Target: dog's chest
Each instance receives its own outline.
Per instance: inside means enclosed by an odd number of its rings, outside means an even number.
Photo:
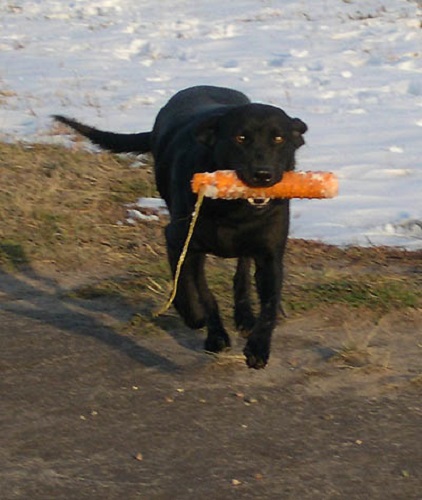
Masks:
[[[240,218],[236,217],[204,217],[200,218],[192,243],[198,251],[209,253],[222,257],[233,258],[243,256],[252,256],[264,252],[271,252],[273,248],[280,246],[287,236],[288,226],[288,214],[283,214],[283,210],[276,210],[266,214],[256,214],[252,212],[249,216]]]

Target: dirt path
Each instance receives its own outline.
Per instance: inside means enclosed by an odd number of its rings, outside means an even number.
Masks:
[[[265,371],[248,370],[240,356],[243,340],[236,338],[233,353],[216,359],[202,353],[203,335],[180,327],[163,334],[125,335],[121,327],[135,312],[128,304],[112,299],[76,300],[54,279],[30,273],[18,275],[4,274],[0,276],[1,407],[0,488],[2,499],[210,499],[255,498],[264,499],[422,499],[422,312],[415,310],[386,314],[376,328],[369,315],[339,307],[321,308],[286,320],[276,331],[271,362]]]

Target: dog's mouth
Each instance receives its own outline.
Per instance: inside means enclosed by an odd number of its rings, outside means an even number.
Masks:
[[[248,203],[251,205],[255,207],[261,208],[265,206],[269,203],[270,199],[271,198],[253,198],[249,197],[251,198],[247,198]]]

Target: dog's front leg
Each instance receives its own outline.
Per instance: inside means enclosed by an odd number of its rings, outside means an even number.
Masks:
[[[255,259],[256,267],[256,273],[255,275],[261,310],[254,327],[249,337],[244,350],[247,364],[250,368],[260,369],[265,367],[268,361],[270,353],[271,336],[276,323],[277,315],[281,292],[283,274],[282,263],[282,254],[261,256]]]

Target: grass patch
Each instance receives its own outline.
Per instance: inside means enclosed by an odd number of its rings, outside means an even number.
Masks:
[[[329,304],[344,304],[354,308],[359,307],[366,307],[379,310],[384,312],[392,308],[411,307],[417,307],[421,294],[414,290],[409,289],[409,283],[405,281],[399,281],[395,279],[381,279],[376,276],[371,276],[365,275],[359,278],[346,277],[328,282],[302,286],[303,301],[298,304],[328,303]],[[294,309],[297,304],[292,303]]]
[[[115,297],[121,296],[120,288],[114,281],[105,280],[101,282],[96,284],[91,284],[80,287],[77,288],[68,294],[70,298],[76,298],[88,300],[92,300],[100,298]]]
[[[96,284],[74,290],[74,296],[87,299],[110,297],[120,297],[135,304],[148,303],[152,308],[164,304],[170,292],[171,283],[163,235],[165,220],[127,225],[120,222],[125,220],[127,204],[133,202],[140,196],[153,196],[157,195],[151,165],[140,168],[132,167],[133,157],[66,149],[54,146],[0,143],[0,167],[2,182],[0,188],[0,266],[7,271],[38,263],[53,265],[56,269],[71,273],[76,270],[99,277]],[[384,311],[394,308],[419,307],[422,287],[420,270],[421,252],[403,252],[384,248],[367,249],[359,248],[343,249],[301,240],[293,240],[289,243],[286,259],[287,268],[283,298],[283,303],[290,312],[301,312],[326,304],[344,304],[352,308],[364,307]],[[235,261],[210,257],[207,262],[207,275],[224,316],[232,316],[233,304],[232,280],[235,270]],[[106,274],[107,280],[100,280]]]
[[[23,249],[21,244],[11,241],[5,240],[0,243],[0,265],[13,269],[19,267],[20,265],[27,264],[28,260]]]
[[[417,308],[421,301],[422,293],[415,285],[406,280],[399,280],[395,277],[391,278],[382,278],[372,275],[364,275],[357,277],[347,276],[329,281],[308,283],[304,282],[295,286],[290,295],[286,293],[284,297],[289,310],[294,312],[306,311],[323,304],[341,304],[354,308],[363,307],[383,312],[396,308]]]
[[[150,238],[155,235],[153,226],[140,235],[141,227],[130,227],[118,224],[125,219],[125,204],[133,202],[140,196],[150,196],[156,194],[151,168],[132,168],[133,158],[102,153],[94,154],[82,151],[75,151],[53,146],[40,145],[0,144],[0,167],[2,182],[0,188],[0,208],[2,212],[0,223],[0,262],[3,267],[25,264],[35,261],[54,262],[59,268],[76,269],[89,268],[92,263],[121,263],[123,255],[135,254],[134,249],[139,248]]]

